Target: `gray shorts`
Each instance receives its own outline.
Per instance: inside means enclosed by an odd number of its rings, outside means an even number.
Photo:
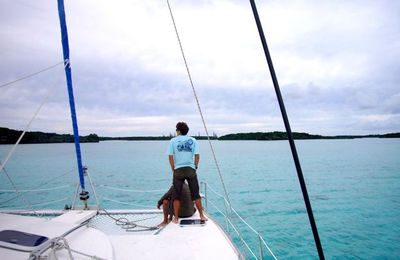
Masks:
[[[176,193],[176,199],[179,200],[182,192],[182,186],[184,181],[187,180],[191,194],[192,199],[195,200],[200,198],[199,189],[199,185],[196,172],[193,168],[189,167],[183,167],[174,170],[173,179],[173,185],[175,189]]]

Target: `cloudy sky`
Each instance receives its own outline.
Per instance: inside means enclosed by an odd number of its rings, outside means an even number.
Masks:
[[[328,135],[400,132],[400,2],[396,0],[364,1],[258,0],[258,7],[293,131]],[[166,0],[129,1],[69,0],[65,2],[70,45],[72,70],[80,134],[96,133],[103,136],[166,135],[173,132],[176,121],[188,121],[193,136],[204,132],[177,41]],[[170,0],[192,76],[209,130],[219,135],[238,132],[285,130],[249,2],[236,0]],[[63,61],[56,0],[21,1],[17,0],[0,0],[0,85]],[[0,126],[22,130],[43,101],[48,99],[30,129],[50,132],[71,133],[71,126],[64,71],[62,65],[31,78],[0,88]]]

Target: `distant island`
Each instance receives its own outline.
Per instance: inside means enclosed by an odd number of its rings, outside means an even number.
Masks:
[[[282,140],[287,140],[287,136],[286,132],[275,131],[273,132],[255,132],[230,134],[219,137],[215,134],[209,138],[213,140],[255,140],[259,141]],[[21,141],[22,144],[48,143],[73,143],[74,141],[73,135],[69,134],[62,134],[38,132],[35,132],[26,132],[26,133]],[[102,141],[145,141],[170,140],[174,135],[164,136],[143,136],[121,137],[100,137],[96,134],[91,134],[87,136],[80,136],[80,142],[85,143],[94,143]],[[400,133],[391,133],[379,135],[344,135],[330,136],[314,135],[306,133],[293,132],[294,139],[300,140],[323,139],[344,139],[367,138],[400,138]],[[0,144],[12,144],[16,143],[22,131],[0,127]],[[199,140],[207,140],[207,136],[200,136],[193,136]]]
[[[218,140],[256,140],[260,141],[275,140],[287,140],[287,133],[285,132],[273,131],[275,132],[260,132],[242,133],[230,134],[219,137]],[[315,139],[344,139],[367,138],[400,138],[400,133],[391,133],[379,135],[344,135],[330,136],[314,135],[306,133],[293,132],[293,138],[298,140]]]
[[[171,135],[168,135],[170,136],[142,136],[122,137],[99,137],[99,140],[102,141],[150,141],[165,140],[169,140],[175,136]],[[206,140],[208,139],[207,136],[193,136],[198,140]],[[210,136],[211,141],[212,140],[216,140],[219,138],[214,135],[215,136]]]
[[[42,132],[34,131],[27,131],[22,139],[20,143],[23,144],[51,143],[73,143],[74,139],[73,135],[69,134],[46,133]],[[164,140],[169,140],[174,136],[144,136],[122,137],[100,137],[96,134],[91,134],[87,136],[80,136],[79,139],[81,143],[96,143],[102,141],[117,141],[121,140],[126,141],[141,141]],[[4,127],[0,127],[0,144],[12,144],[16,143],[23,131],[10,129]],[[205,140],[208,138],[205,136],[196,136],[196,139],[201,140]],[[214,134],[211,138],[214,140],[218,138]]]
[[[44,133],[42,132],[26,132],[20,143],[23,144],[49,143],[73,143],[74,139],[73,135],[69,134]],[[16,143],[23,131],[16,130],[0,127],[0,144],[12,144]],[[99,137],[95,134],[91,134],[87,136],[80,136],[80,142],[85,143],[89,143],[87,142],[94,143],[99,142]]]

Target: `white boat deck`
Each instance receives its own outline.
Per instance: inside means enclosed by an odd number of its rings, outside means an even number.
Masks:
[[[171,223],[161,229],[148,231],[133,230],[134,232],[124,230],[106,215],[96,215],[96,211],[73,210],[50,220],[42,218],[4,214],[0,213],[0,230],[16,230],[46,236],[50,239],[61,235],[91,218],[89,224],[78,229],[65,237],[71,249],[89,255],[107,259],[204,259],[241,259],[239,253],[217,224],[210,218],[204,226],[187,226],[183,227],[177,224]],[[147,226],[162,222],[162,215],[160,211],[135,211],[117,213],[116,211],[112,211],[113,216],[120,217],[133,217],[137,219],[139,224]],[[30,253],[6,248],[7,243],[0,242],[0,259],[28,259]],[[69,259],[67,249],[56,251],[57,259]],[[74,259],[88,259],[88,257],[71,251]],[[191,218],[198,219],[197,213]],[[48,251],[49,259],[56,259],[51,257]]]
[[[220,228],[210,219],[205,226],[187,226],[183,227],[177,224],[171,223],[160,230],[154,235],[118,235],[110,236],[111,241],[115,249],[116,255],[116,259],[130,259],[134,256],[138,259],[204,259],[239,259],[238,254],[233,246]],[[191,218],[200,218],[196,214]]]

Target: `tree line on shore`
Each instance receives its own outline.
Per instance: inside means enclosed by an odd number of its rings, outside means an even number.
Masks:
[[[26,132],[22,139],[20,143],[23,144],[47,143],[73,143],[74,139],[73,135],[69,134],[43,133],[45,132]],[[0,144],[12,144],[16,143],[23,131],[16,130],[0,127]],[[95,134],[91,134],[86,136],[80,136],[79,138],[80,142],[84,143],[91,142],[99,142],[99,137]]]
[[[278,140],[287,140],[287,133],[285,132],[273,131],[275,132],[259,132],[243,133],[229,134],[218,137],[215,133],[209,138],[213,140],[255,140],[259,141]],[[47,143],[74,143],[74,136],[70,134],[62,134],[38,132],[26,132],[21,141],[22,144]],[[92,134],[85,136],[80,136],[80,142],[85,143],[89,142],[94,143],[101,141],[114,141],[118,140],[125,141],[139,141],[162,140],[169,140],[173,137],[172,135],[166,136],[143,136],[121,137],[100,137],[96,134]],[[379,135],[345,135],[329,136],[315,135],[304,133],[293,132],[294,139],[302,140],[313,139],[343,139],[366,138],[400,138],[400,133],[391,133]],[[15,144],[22,133],[22,131],[0,127],[0,144]],[[204,140],[208,139],[207,136],[201,136],[199,135],[194,137],[199,140]]]
[[[256,140],[260,141],[267,140],[287,140],[288,138],[286,132],[275,131],[273,132],[260,132],[244,133],[230,134],[219,137],[218,140]],[[380,134],[370,135],[342,135],[330,136],[314,135],[306,133],[293,132],[293,138],[298,140],[315,139],[344,139],[367,138],[400,138],[400,133],[391,133],[379,135]]]

